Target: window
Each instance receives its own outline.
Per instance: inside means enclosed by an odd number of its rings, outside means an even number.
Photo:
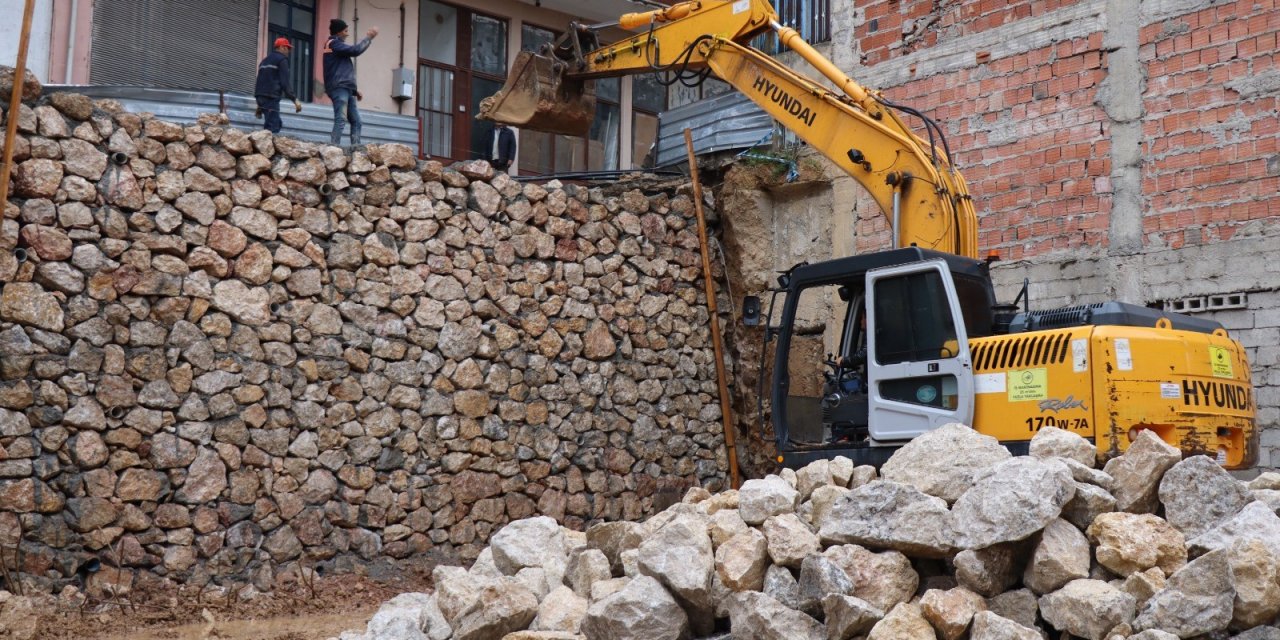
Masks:
[[[422,123],[421,147],[425,155],[456,160],[489,159],[492,151],[493,124],[474,119],[480,102],[500,89],[507,73],[507,22],[498,18],[431,0],[421,0],[419,16],[419,71],[418,116]]]
[[[300,100],[310,102],[313,96],[314,86],[314,76],[313,72],[315,31],[315,0],[270,0],[268,11],[268,47],[279,37],[287,37],[293,46],[289,58],[290,76],[295,94]]]
[[[955,356],[957,332],[949,310],[948,298],[941,275],[935,270],[881,280],[876,283],[875,338],[877,363],[885,365]]]
[[[831,37],[830,14],[830,0],[774,0],[775,9],[779,15],[781,24],[796,29],[805,40],[811,44],[829,41]],[[752,45],[769,54],[781,53],[783,49],[774,32],[770,31],[756,38]]]
[[[586,164],[589,171],[618,170],[619,154],[621,109],[619,104],[621,83],[619,78],[598,79],[595,84],[597,101],[595,117],[589,131],[588,138]]]
[[[657,155],[656,145],[658,137],[659,121],[658,114],[666,109],[667,87],[660,83],[658,74],[639,74],[632,77],[632,102],[633,112],[631,162],[632,168],[652,168]]]

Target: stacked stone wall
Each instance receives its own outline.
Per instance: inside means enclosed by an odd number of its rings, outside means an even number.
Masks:
[[[480,161],[446,166],[418,160],[407,146],[381,145],[353,152],[223,127],[214,116],[186,126],[124,111],[112,102],[59,93],[19,108],[13,186],[0,229],[0,559],[22,558],[21,575],[53,588],[100,562],[127,570],[92,573],[90,580],[162,576],[189,582],[248,576],[269,585],[272,573],[293,565],[426,554],[470,560],[505,521],[543,514],[579,530],[596,521],[641,518],[690,486],[723,487],[726,465],[692,202],[684,195],[517,182]]]

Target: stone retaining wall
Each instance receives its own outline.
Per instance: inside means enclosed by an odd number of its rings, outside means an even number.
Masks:
[[[265,577],[292,564],[431,553],[473,559],[493,530],[508,521],[543,513],[577,530],[594,521],[645,517],[668,488],[675,497],[692,484],[721,489],[727,470],[691,200],[685,196],[517,182],[480,161],[450,166],[418,161],[407,147],[386,144],[347,154],[340,149],[222,127],[213,116],[184,127],[67,93],[20,108],[13,188],[0,228],[0,552],[10,562],[20,535],[25,576],[53,588],[91,561],[199,584],[223,576]]]

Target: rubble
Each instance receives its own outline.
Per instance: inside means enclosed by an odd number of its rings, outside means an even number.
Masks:
[[[1206,457],[1192,457],[1166,466],[1152,442],[1112,460],[1108,467],[1123,474],[1116,486],[1130,487],[1129,498],[1150,493],[1160,501],[1143,514],[1116,510],[1116,501],[1082,526],[1062,516],[1082,476],[1101,493],[1112,480],[1082,455],[1084,439],[1055,429],[1032,441],[1033,456],[998,460],[954,490],[954,505],[905,483],[829,471],[850,464],[841,458],[746,483],[742,490],[712,494],[693,488],[680,503],[642,523],[601,523],[587,529],[585,546],[569,550],[569,566],[598,567],[588,596],[573,608],[547,597],[539,610],[587,610],[584,621],[562,614],[554,631],[566,640],[621,638],[895,640],[1031,640],[1066,637],[1094,640],[1162,640],[1200,638],[1255,640],[1280,637],[1280,553],[1274,547],[1273,511],[1261,500],[1238,505],[1238,492],[1220,480],[1175,491],[1163,478],[1214,477]],[[947,525],[929,528],[938,544],[903,549],[897,535],[849,542],[843,536],[878,513],[889,522],[911,509]],[[438,567],[436,595],[447,624],[456,624],[457,582],[517,581],[511,565],[494,577],[489,564],[471,568]],[[1185,517],[1186,490],[1229,496],[1204,510],[1219,521],[1191,542],[1168,517]],[[933,455],[947,460],[969,449],[972,440],[952,424],[937,441]],[[811,508],[827,486],[845,491],[829,511]],[[583,592],[578,578],[566,577],[557,599]],[[352,631],[342,640],[375,640],[376,636]],[[1001,495],[1022,510],[1013,515]],[[555,534],[541,521],[542,539]],[[511,634],[497,640],[540,637]],[[613,555],[624,557],[620,565],[609,565]],[[640,562],[626,562],[639,548]],[[531,526],[516,522],[504,531]],[[973,544],[980,535],[990,545]]]

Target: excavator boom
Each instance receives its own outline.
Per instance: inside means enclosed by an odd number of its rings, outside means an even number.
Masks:
[[[846,76],[791,29],[778,24],[778,17],[767,0],[697,0],[654,11],[623,16],[618,25],[637,31],[637,35],[605,47],[583,47],[595,41],[592,30],[574,24],[559,45],[539,54],[519,53],[504,89],[482,102],[478,117],[516,126],[576,136],[586,135],[595,113],[590,79],[640,73],[663,72],[713,74],[738,89],[864,186],[890,220],[894,247],[918,246],[977,258],[976,215],[963,178],[953,169],[939,130],[930,129],[932,142],[923,139],[906,126],[890,103]],[[838,91],[798,73],[747,44],[754,36],[770,30],[820,72]]]

